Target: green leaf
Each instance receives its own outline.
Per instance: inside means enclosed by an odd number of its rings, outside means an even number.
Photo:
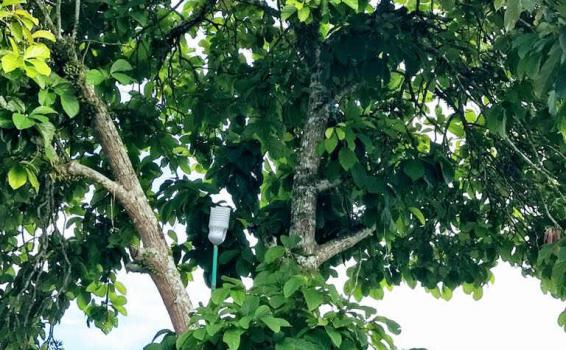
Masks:
[[[281,13],[281,18],[284,20],[286,20],[292,16],[297,10],[295,6],[289,5],[285,5],[282,10]]]
[[[87,292],[83,292],[81,291],[78,295],[76,300],[78,308],[84,311],[89,304],[91,299],[91,294]]]
[[[37,193],[39,193],[40,184],[34,172],[28,168],[26,166],[27,177],[30,183]]]
[[[238,329],[232,328],[224,333],[223,338],[223,342],[227,344],[229,349],[231,350],[235,350],[239,348],[241,334],[244,332],[240,329]]]
[[[344,3],[353,9],[357,11],[358,9],[358,0],[342,0],[343,4]]]
[[[91,69],[87,71],[86,76],[86,81],[90,84],[95,86],[100,84],[105,80],[107,76],[106,73],[98,69]]]
[[[2,7],[6,7],[7,6],[21,4],[26,2],[26,0],[3,0],[2,5]]]
[[[126,85],[130,84],[135,81],[133,78],[123,73],[115,72],[117,73],[111,73],[112,77],[116,79],[120,84]]]
[[[296,235],[291,235],[289,236],[281,236],[280,238],[285,248],[290,249],[290,250],[297,247],[300,242],[301,239],[300,236]]]
[[[12,53],[9,53],[5,55],[1,58],[2,69],[7,73],[14,71],[14,70],[23,66],[23,62],[20,57]]]
[[[334,128],[332,127],[328,128],[327,128],[325,132],[325,136],[326,138],[330,138],[334,132]]]
[[[507,8],[504,15],[504,25],[506,30],[509,31],[513,29],[520,16],[521,10],[521,5],[519,0],[511,0],[507,2]]]
[[[124,284],[119,281],[114,282],[114,284],[117,291],[124,295],[127,294],[127,290]]]
[[[284,255],[285,251],[285,248],[281,246],[276,246],[269,248],[265,254],[264,258],[264,262],[269,263],[271,263],[277,260]]]
[[[31,127],[35,125],[36,124],[34,120],[29,118],[27,116],[20,113],[13,113],[12,118],[12,120],[14,124],[18,130],[23,130]]]
[[[477,301],[481,299],[483,295],[483,289],[480,287],[479,287],[475,289],[474,290],[472,294],[473,299]]]
[[[52,108],[47,106],[40,106],[38,107],[37,107],[30,113],[31,115],[36,114],[44,115],[49,114],[57,114],[58,112]]]
[[[252,321],[252,317],[248,316],[243,316],[238,322],[238,324],[241,328],[248,329],[251,321]]]
[[[117,61],[113,63],[110,69],[110,73],[113,75],[113,73],[120,72],[130,71],[134,69],[133,68],[129,62],[124,59],[118,59]]]
[[[213,323],[206,325],[206,331],[208,335],[212,337],[222,329],[223,325],[222,323]]]
[[[289,327],[291,326],[285,319],[277,318],[269,315],[261,318],[260,320],[267,326],[275,333],[279,333],[282,326],[283,327]]]
[[[549,57],[542,66],[538,75],[534,82],[535,95],[542,97],[549,89],[552,86],[554,74],[560,65],[560,61],[562,53],[557,42],[549,52]]]
[[[35,58],[42,59],[46,59],[50,57],[50,52],[48,48],[45,44],[34,44],[26,49],[24,53],[24,59],[30,59]]]
[[[330,338],[333,344],[338,348],[340,348],[342,341],[342,336],[340,332],[329,326],[326,326],[324,327],[326,332]]]
[[[298,10],[298,19],[302,22],[304,22],[309,18],[310,14],[310,8],[307,6],[303,6],[302,8]]]
[[[220,305],[228,296],[230,292],[230,290],[225,288],[217,288],[212,292],[212,296],[211,298],[214,303],[218,305]]]
[[[47,159],[51,161],[55,160],[56,154],[54,149],[51,143],[55,134],[55,129],[54,125],[48,122],[49,123],[45,123],[37,124],[36,127],[39,131],[42,136],[43,140],[44,151]]]
[[[489,110],[486,114],[486,119],[488,129],[492,132],[498,135],[502,136],[506,136],[506,117],[503,109],[499,106],[495,106]]]
[[[537,0],[520,0],[521,7],[523,11],[530,11],[534,10],[535,6],[541,1]]]
[[[127,302],[127,301],[126,297],[113,293],[109,293],[109,298],[113,305],[116,305],[121,306],[126,304]]]
[[[307,304],[309,311],[312,311],[320,306],[323,302],[323,295],[319,292],[313,289],[303,289],[303,295]]]
[[[266,305],[261,305],[255,310],[254,315],[255,319],[259,319],[268,315],[271,315],[272,313],[270,308]]]
[[[56,94],[52,93],[47,90],[40,90],[38,94],[38,102],[43,106],[47,106],[51,105],[55,102],[56,98]]]
[[[332,153],[336,147],[338,143],[338,139],[335,133],[331,137],[324,140],[324,146],[327,153]]]
[[[25,168],[21,165],[17,164],[10,169],[8,173],[8,182],[11,188],[15,190],[21,187],[26,184],[27,180],[27,172]]]
[[[410,177],[412,181],[416,181],[422,177],[424,176],[425,171],[424,166],[420,160],[417,160],[413,159],[406,162],[403,167],[403,171],[406,175]]]
[[[465,136],[465,132],[464,127],[462,121],[458,118],[452,118],[449,125],[448,130],[453,134],[459,138],[461,138]]]
[[[401,332],[401,326],[396,322],[386,317],[381,316],[377,316],[375,319],[386,324],[387,327],[390,332],[398,336]]]
[[[38,59],[29,59],[28,62],[32,64],[36,71],[40,74],[45,76],[49,76],[51,73],[51,69],[45,62],[45,61]]]
[[[299,276],[294,276],[289,279],[284,285],[283,292],[284,297],[288,298],[291,296],[304,284],[305,280],[303,276],[297,275]]]
[[[147,25],[148,21],[148,13],[143,11],[134,11],[136,12],[131,12],[130,15],[133,18],[141,25],[145,27]]]
[[[415,207],[408,207],[409,211],[418,219],[422,226],[424,226],[426,221],[424,216],[420,209],[419,209]]]
[[[566,308],[559,316],[558,320],[558,324],[566,328]]]
[[[78,100],[77,99],[74,95],[70,94],[62,94],[60,97],[63,109],[67,115],[71,118],[75,117],[79,112],[80,109]]]
[[[500,9],[505,5],[506,1],[507,0],[495,0],[494,2],[494,6],[496,10],[499,10]],[[516,0],[511,0],[514,1]]]
[[[341,147],[338,157],[338,159],[341,165],[344,170],[348,170],[354,166],[358,161],[358,160],[354,152],[348,148],[343,147],[342,149]]]
[[[50,32],[45,30],[39,30],[32,33],[32,38],[36,39],[41,38],[54,42],[56,41],[56,39],[54,35]]]

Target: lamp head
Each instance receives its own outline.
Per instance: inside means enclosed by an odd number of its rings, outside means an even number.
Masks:
[[[211,208],[209,222],[209,230],[208,239],[213,245],[217,246],[224,242],[229,224],[229,221],[231,212],[231,208],[225,207],[216,206]]]

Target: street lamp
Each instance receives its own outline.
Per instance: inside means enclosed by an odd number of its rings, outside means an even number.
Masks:
[[[211,285],[212,289],[216,288],[217,269],[218,253],[218,246],[224,242],[229,224],[229,221],[231,212],[231,208],[227,207],[221,207],[217,206],[211,208],[209,222],[209,230],[208,239],[213,245],[213,259],[212,266]]]

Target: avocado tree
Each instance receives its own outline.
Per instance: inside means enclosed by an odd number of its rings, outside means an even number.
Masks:
[[[371,2],[364,0],[254,0],[124,1],[2,0],[0,12],[0,348],[60,348],[51,332],[72,301],[83,311],[88,322],[108,333],[117,325],[117,314],[127,315],[126,288],[115,276],[120,269],[150,274],[174,326],[147,349],[395,349],[392,337],[400,326],[358,302],[363,297],[381,298],[385,290],[401,283],[426,288],[433,296],[448,299],[458,286],[479,299],[499,258],[540,279],[544,291],[566,300],[566,171],[566,5],[560,0],[416,0]],[[222,247],[219,266],[222,279],[209,304],[195,309],[187,286],[197,265],[210,281],[212,247],[207,239],[209,213],[214,195],[226,189],[235,204],[227,240]],[[344,261],[351,261],[343,294],[327,281]],[[179,239],[172,226],[186,228],[186,239]],[[251,277],[254,285],[246,289],[240,277]],[[558,320],[566,328],[565,311]]]

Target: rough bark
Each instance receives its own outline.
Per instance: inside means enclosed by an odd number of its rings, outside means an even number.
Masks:
[[[59,168],[71,175],[84,176],[103,186],[112,193],[116,194],[117,199],[125,209],[132,221],[141,239],[143,245],[135,258],[147,266],[149,273],[159,292],[168,312],[175,331],[179,333],[185,331],[187,327],[192,304],[188,294],[182,283],[180,275],[173,261],[169,248],[157,219],[140,184],[138,177],[134,169],[118,131],[111,117],[107,106],[96,94],[92,86],[87,83],[85,79],[86,70],[82,63],[77,59],[74,43],[66,37],[58,42],[55,50],[56,58],[66,78],[72,82],[82,103],[83,113],[88,113],[92,119],[103,153],[107,157],[114,176],[114,181],[93,170],[74,162]]]
[[[303,132],[299,154],[298,164],[293,179],[293,190],[291,206],[291,227],[290,232],[301,237],[301,248],[306,256],[313,255],[317,245],[315,240],[317,191],[316,187],[320,158],[316,151],[317,147],[324,137],[324,132],[330,116],[332,99],[327,83],[328,75],[328,67],[325,63],[322,50],[322,43],[315,41],[312,54],[314,65],[309,87],[310,91],[307,117]]]
[[[313,70],[311,76],[309,102],[307,116],[303,131],[297,166],[294,174],[291,207],[291,225],[290,232],[301,237],[302,256],[298,258],[298,262],[306,268],[315,269],[336,255],[354,246],[374,233],[375,227],[367,228],[351,235],[333,240],[320,245],[315,241],[316,225],[316,214],[318,193],[337,187],[341,183],[318,179],[318,172],[321,159],[317,152],[317,148],[324,139],[324,135],[328,122],[335,107],[335,97],[330,87],[329,70],[329,63],[326,59],[330,53],[325,52],[325,44],[311,38],[312,46],[312,52],[305,52],[305,57],[311,58]]]
[[[336,255],[344,251],[353,247],[357,244],[371,235],[375,231],[376,227],[372,225],[372,227],[361,230],[351,235],[339,238],[320,245],[318,247],[316,254],[316,267],[317,267]]]

